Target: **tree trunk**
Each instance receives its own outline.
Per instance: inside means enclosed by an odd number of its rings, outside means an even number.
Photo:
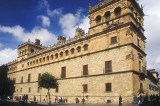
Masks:
[[[48,93],[49,101],[49,106],[51,105],[50,101],[51,103],[50,98],[50,94],[49,90],[51,89],[48,89]]]

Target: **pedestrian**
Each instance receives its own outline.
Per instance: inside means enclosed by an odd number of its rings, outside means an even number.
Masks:
[[[119,99],[119,106],[122,106],[122,98],[120,94]]]
[[[159,103],[159,98],[158,94],[156,94],[156,99],[158,105]]]
[[[139,93],[137,96],[138,106],[140,106],[141,102],[141,95]]]
[[[76,100],[76,104],[80,103],[79,102],[79,99],[78,98],[74,99]]]
[[[34,101],[35,102],[36,102],[36,98],[35,95],[33,99]]]

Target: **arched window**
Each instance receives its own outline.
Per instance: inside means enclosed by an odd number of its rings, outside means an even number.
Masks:
[[[77,48],[77,52],[81,52],[81,46],[78,46]]]
[[[31,60],[30,65],[32,65],[32,61]]]
[[[60,56],[63,57],[63,52],[62,53],[61,51]]]
[[[104,16],[105,16],[106,20],[110,19],[111,14],[110,11],[107,11]]]
[[[33,60],[33,64],[35,64],[35,60]]]
[[[130,7],[130,9],[133,13],[134,10],[133,7]]]
[[[85,44],[84,47],[84,51],[87,51],[88,49],[88,44]]]
[[[22,55],[22,52],[20,50],[20,55]]]
[[[71,50],[71,54],[74,54],[74,50],[76,49],[72,48]]]
[[[116,16],[119,15],[121,15],[121,7],[116,7],[118,8],[115,8],[114,12]]]
[[[45,57],[43,57],[43,62],[45,62]]]
[[[41,57],[39,60],[40,64],[41,62]]]
[[[65,52],[66,57],[67,55],[68,57],[69,52],[67,49]]]
[[[49,56],[47,56],[47,61],[49,61]]]
[[[34,49],[31,49],[31,53],[35,52],[34,51]]]
[[[53,60],[53,55],[51,55],[51,59]]]
[[[56,60],[58,57],[58,53],[55,54]]]
[[[99,14],[96,18],[96,23],[100,23],[101,21],[101,16]]]
[[[38,64],[38,58],[36,61],[36,64]]]

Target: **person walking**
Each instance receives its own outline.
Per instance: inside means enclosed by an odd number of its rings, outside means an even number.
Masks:
[[[120,94],[119,99],[119,106],[122,106],[122,98]]]
[[[139,93],[137,96],[138,106],[140,106],[141,102],[141,95]]]

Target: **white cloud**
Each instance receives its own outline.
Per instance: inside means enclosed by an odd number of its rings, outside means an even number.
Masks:
[[[69,37],[73,38],[75,35],[75,31],[77,27],[79,27],[85,30],[86,34],[87,32],[88,34],[89,22],[88,16],[81,16],[81,10],[78,10],[76,14],[72,14],[72,13],[65,14],[60,18],[59,23],[61,25],[63,34],[68,38]]]
[[[0,32],[9,33],[18,39],[18,41],[22,41],[24,42],[28,40],[29,38],[32,42],[36,39],[40,39],[43,45],[48,45],[52,44],[56,42],[56,36],[47,30],[47,29],[35,27],[31,32],[26,32],[23,30],[25,29],[18,25],[13,27],[5,26],[0,26]]]
[[[5,49],[0,51],[0,65],[5,64],[16,59],[17,59],[17,53],[18,55],[17,51],[18,53],[17,49],[13,49],[7,48]]]
[[[51,26],[50,25],[50,19],[46,16],[42,16],[44,15],[40,16],[39,16],[42,20],[42,26],[47,27]]]
[[[0,43],[0,48],[4,46],[2,45],[4,44]]]
[[[148,68],[155,68],[160,74],[160,48],[159,50],[160,40],[159,42],[160,38],[160,29],[159,31],[160,25],[160,11],[159,13],[160,7],[160,0],[139,0],[139,3],[143,5],[144,7],[144,12],[146,16],[144,18],[144,27],[146,31],[145,30],[145,35],[147,38],[146,48],[147,58],[147,64]]]

